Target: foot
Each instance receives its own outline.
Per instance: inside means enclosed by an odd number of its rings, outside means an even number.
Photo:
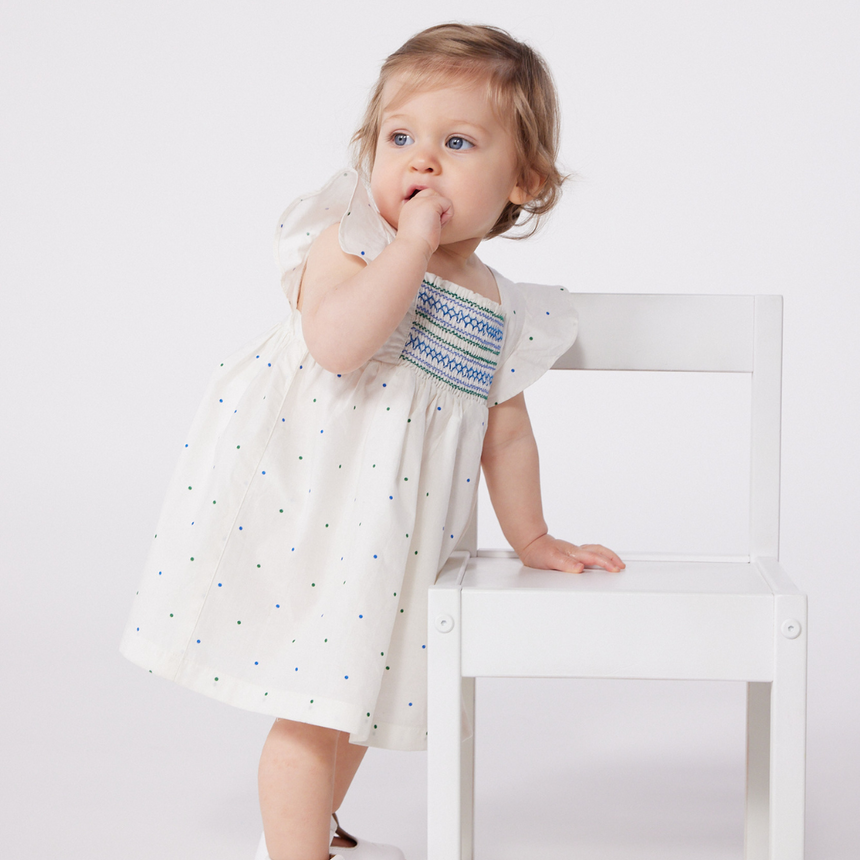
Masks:
[[[334,832],[331,847],[339,853],[335,856],[340,860],[406,860],[400,849],[390,845],[369,842],[365,840],[360,840],[343,830],[340,826],[337,817],[333,813],[331,827]]]

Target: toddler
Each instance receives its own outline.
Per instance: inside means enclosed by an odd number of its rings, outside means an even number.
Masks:
[[[356,169],[340,170],[321,190],[301,196],[282,214],[276,236],[276,254],[291,311],[287,319],[218,366],[185,443],[120,649],[127,658],[152,672],[235,706],[277,717],[262,750],[258,783],[264,831],[259,860],[403,860],[399,849],[349,837],[333,818],[368,746],[417,751],[426,747],[426,592],[465,532],[474,509],[481,468],[504,534],[525,566],[580,573],[587,564],[615,572],[625,567],[615,553],[599,545],[574,545],[549,535],[541,510],[538,456],[522,392],[572,346],[578,317],[564,288],[513,283],[481,262],[475,253],[482,240],[536,224],[557,202],[563,178],[556,166],[559,123],[554,86],[544,62],[534,51],[495,27],[444,24],[418,33],[385,61],[356,138]]]

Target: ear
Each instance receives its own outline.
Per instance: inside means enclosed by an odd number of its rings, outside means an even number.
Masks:
[[[546,177],[542,177],[535,170],[530,170],[527,183],[521,178],[512,190],[509,196],[509,201],[514,204],[520,206],[531,201],[539,192],[546,180]]]

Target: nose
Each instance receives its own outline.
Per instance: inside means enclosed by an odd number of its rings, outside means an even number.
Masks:
[[[427,174],[434,174],[440,172],[440,162],[437,155],[431,146],[415,144],[411,149],[410,168],[418,173]]]

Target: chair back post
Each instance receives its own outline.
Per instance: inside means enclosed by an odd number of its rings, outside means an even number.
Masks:
[[[779,559],[779,547],[781,416],[782,320],[782,296],[760,295],[755,297],[753,370],[751,392],[750,531],[750,558],[766,557]]]

